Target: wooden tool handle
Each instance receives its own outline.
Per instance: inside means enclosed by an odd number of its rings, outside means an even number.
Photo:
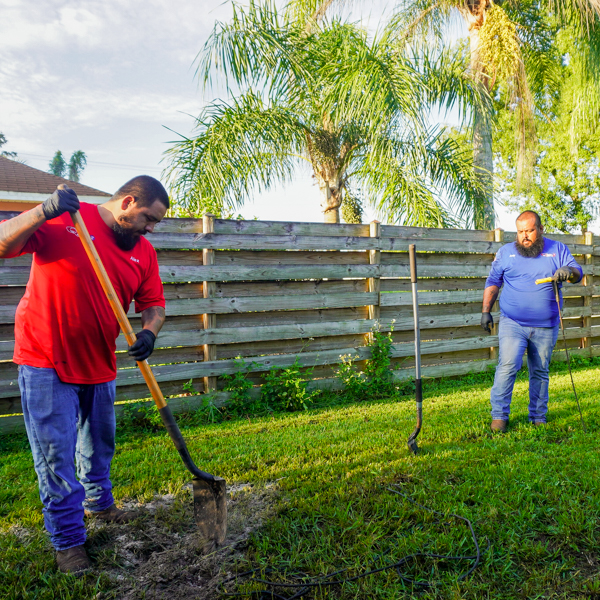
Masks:
[[[132,329],[129,321],[99,256],[85,224],[79,212],[71,213],[74,225],[92,265],[125,337],[130,346],[134,344],[137,338]],[[153,399],[158,409],[164,408],[167,404],[147,360],[136,362],[150,390]]]

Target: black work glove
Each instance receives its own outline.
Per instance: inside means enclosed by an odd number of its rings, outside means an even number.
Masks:
[[[144,329],[136,335],[137,339],[133,345],[129,347],[128,352],[129,356],[133,357],[136,361],[140,362],[148,358],[152,354],[156,338],[153,332],[148,329]]]
[[[566,266],[563,266],[556,270],[553,277],[556,281],[561,282],[568,281],[572,276],[572,272],[570,268]]]
[[[42,203],[42,209],[47,220],[53,219],[68,211],[70,212],[74,212],[80,209],[80,203],[78,198],[74,191],[68,188],[64,189],[57,189],[47,200]]]
[[[491,329],[494,323],[493,318],[489,312],[484,312],[482,313],[481,322],[481,326],[486,332],[491,333]]]

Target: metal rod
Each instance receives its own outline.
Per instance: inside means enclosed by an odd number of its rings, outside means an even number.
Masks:
[[[416,441],[422,427],[422,392],[421,369],[420,334],[419,317],[417,271],[415,245],[411,244],[409,247],[409,260],[410,266],[414,324],[415,348],[415,386],[416,414],[417,418],[415,428],[407,442],[410,450],[417,455],[418,447]]]

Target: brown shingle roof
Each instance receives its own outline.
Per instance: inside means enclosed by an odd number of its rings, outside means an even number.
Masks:
[[[66,183],[79,195],[84,196],[105,196],[110,197],[110,194],[51,174],[7,158],[0,156],[0,191],[50,194],[54,192],[59,184]]]

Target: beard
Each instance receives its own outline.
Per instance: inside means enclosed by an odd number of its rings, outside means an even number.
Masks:
[[[116,243],[119,248],[125,251],[129,251],[133,249],[139,241],[140,236],[135,234],[130,228],[125,228],[119,223],[117,222],[112,225],[112,229],[114,234]],[[121,217],[122,221],[129,222],[123,217]]]
[[[543,236],[539,236],[528,248],[519,243],[517,239],[516,243],[515,241],[517,250],[520,255],[524,257],[534,258],[540,255],[543,250],[544,244],[544,240]]]

